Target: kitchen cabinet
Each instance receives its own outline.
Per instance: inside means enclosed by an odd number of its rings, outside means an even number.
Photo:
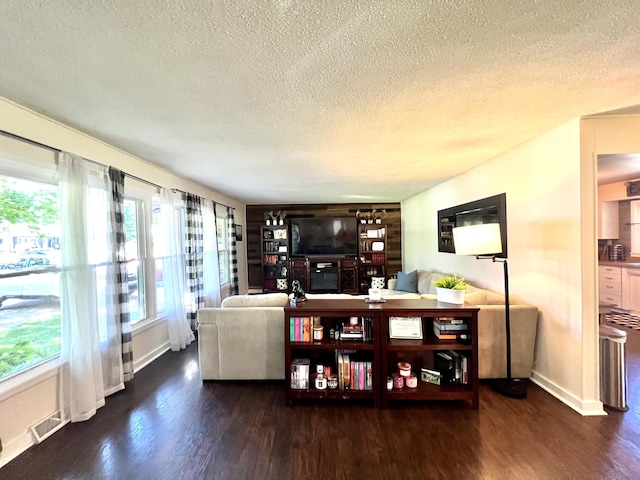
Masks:
[[[622,287],[623,282],[622,275],[622,270],[630,270],[619,266],[599,265],[599,303],[609,304],[623,308]],[[640,270],[637,271],[640,275]]]
[[[635,312],[640,312],[640,268],[622,268],[622,309],[629,310]]]
[[[605,201],[603,202],[599,202],[598,217],[598,239],[619,239],[619,206],[617,201]]]

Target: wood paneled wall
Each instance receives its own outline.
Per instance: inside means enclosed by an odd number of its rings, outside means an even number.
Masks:
[[[267,205],[246,205],[246,228],[248,284],[250,289],[262,289],[262,275],[260,241],[260,226],[265,225],[264,212],[281,210],[287,214],[285,221],[298,217],[342,217],[355,216],[358,209],[362,211],[379,210],[383,209],[387,212],[381,222],[387,226],[387,270],[390,274],[394,274],[401,270],[402,266],[401,247],[401,203],[352,203],[354,204],[300,205],[271,204]]]

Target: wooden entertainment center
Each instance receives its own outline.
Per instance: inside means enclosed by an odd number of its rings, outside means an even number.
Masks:
[[[297,276],[305,271],[305,256],[312,260],[347,260],[351,259],[356,261],[356,293],[366,293],[372,277],[384,277],[385,281],[391,276],[402,270],[402,232],[401,205],[397,202],[382,203],[297,204],[247,205],[246,209],[244,238],[237,248],[246,248],[248,285],[250,293],[265,292],[289,292],[294,268]],[[296,255],[291,249],[291,242],[296,239],[288,238],[288,252],[272,252],[264,250],[263,239],[263,228],[267,226],[272,229],[285,226],[290,237],[292,237],[291,225],[301,218],[347,218],[358,219],[358,224],[376,229],[382,224],[385,228],[384,235],[384,263],[382,267],[373,265],[380,252],[364,250],[354,230],[352,238],[354,250],[347,256],[316,252],[312,255]],[[281,211],[285,213],[283,225],[266,225],[266,213],[271,211]],[[344,289],[353,271],[349,262],[345,261],[340,266],[344,274],[340,278],[344,293],[352,291]],[[381,224],[376,223],[375,219],[370,223],[360,223],[363,215],[374,210],[381,219]],[[275,268],[273,264],[264,262],[264,254],[271,255],[268,260],[272,262],[277,253],[277,262],[282,262],[282,257],[286,257],[285,263]],[[379,244],[371,246],[377,239],[369,238],[364,242],[369,244],[369,248],[379,248]],[[279,282],[282,287],[285,280],[287,284],[287,290],[276,289]],[[302,278],[304,288],[308,277],[306,273]],[[269,247],[278,249],[282,246],[272,243]],[[281,276],[284,271],[282,267],[286,268],[286,277]],[[381,268],[384,272],[375,270]]]
[[[387,225],[379,223],[357,224],[357,254],[334,256],[329,255],[295,256],[291,255],[291,231],[287,225],[265,226],[260,227],[263,280],[263,293],[290,291],[293,280],[297,280],[306,293],[345,293],[349,294],[366,293],[370,287],[385,288],[387,279],[387,244],[386,237]]]

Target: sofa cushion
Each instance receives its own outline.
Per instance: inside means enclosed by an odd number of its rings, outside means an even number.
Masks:
[[[472,289],[474,290],[468,288],[465,294],[464,301],[468,303],[475,305],[483,305],[487,304],[487,298],[486,291],[481,289]]]
[[[409,273],[398,272],[397,277],[395,288],[397,290],[403,291],[411,293],[418,293],[417,284],[417,269]]]
[[[437,292],[435,285],[433,285],[433,281],[439,280],[442,275],[441,273],[424,271],[418,270],[418,292],[421,294],[436,294]]]
[[[486,305],[504,305],[505,303],[504,295],[491,291],[486,290]]]
[[[221,308],[238,307],[283,307],[288,305],[288,297],[286,293],[265,293],[267,294],[247,295],[237,295],[228,297],[223,300],[221,304]]]

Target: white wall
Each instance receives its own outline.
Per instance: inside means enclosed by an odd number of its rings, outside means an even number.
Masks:
[[[235,208],[236,223],[245,225],[245,205],[201,185],[155,166],[149,162],[130,155],[63,125],[35,113],[0,97],[0,130],[8,132],[55,148],[71,152],[100,163],[118,168],[128,173],[165,187],[183,190]],[[34,443],[28,428],[57,411],[57,381],[56,369],[43,368],[38,370],[27,385],[9,386],[4,381],[0,388],[0,437],[4,449],[0,456],[0,467]],[[169,349],[167,328],[164,320],[157,320],[133,329],[133,352],[136,372]],[[245,242],[238,242],[238,263],[239,287],[241,294],[247,291],[246,251]]]
[[[574,120],[536,138],[472,170],[402,202],[404,270],[423,268],[458,273],[491,290],[504,291],[501,265],[436,251],[437,210],[505,192],[507,196],[507,209],[510,292],[512,297],[537,306],[540,310],[533,380],[582,414],[603,414],[597,387],[597,339],[596,316],[591,317],[585,332],[583,317],[582,293],[583,285],[582,258],[582,204],[580,138],[580,120]],[[590,227],[591,243],[595,243],[596,232],[594,223]],[[595,219],[594,206],[589,205],[587,215]],[[590,188],[595,191],[595,181]]]

